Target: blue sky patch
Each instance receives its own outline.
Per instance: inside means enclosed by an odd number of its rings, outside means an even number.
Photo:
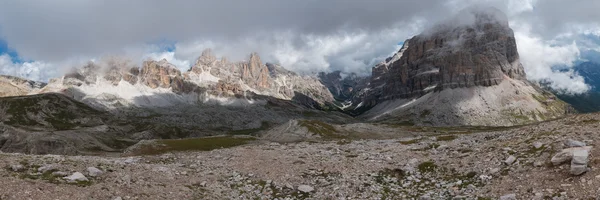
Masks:
[[[163,39],[165,38],[154,41],[148,42],[148,44],[158,46],[158,52],[174,52],[176,48],[176,46],[175,46],[177,42],[172,40],[166,39]]]
[[[12,62],[17,63],[21,63],[23,62],[19,57],[17,52],[12,49],[9,48],[7,43],[4,39],[0,38],[0,55],[8,54],[11,58]]]

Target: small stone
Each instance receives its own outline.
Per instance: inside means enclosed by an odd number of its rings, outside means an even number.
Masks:
[[[138,159],[132,158],[134,157],[130,157],[126,159],[123,163],[127,164],[131,164],[136,163]]]
[[[535,142],[534,141],[533,146],[535,149],[539,149],[543,147],[543,143],[539,142]]]
[[[465,196],[458,195],[454,197],[453,196],[452,200],[462,200],[468,198]]]
[[[89,181],[83,174],[79,172],[76,172],[71,175],[72,176],[64,177],[64,179],[65,179],[69,182],[85,181]]]
[[[564,145],[568,147],[582,147],[587,145],[583,142],[575,140],[569,139],[565,141],[564,140]]]
[[[88,174],[88,175],[92,177],[96,177],[102,175],[103,173],[103,171],[97,168],[93,167],[89,167],[87,168]]]
[[[495,174],[499,172],[500,170],[500,168],[493,168],[489,170],[490,175],[491,174]]]
[[[202,187],[206,187],[207,183],[208,182],[204,181],[200,183],[201,188]]]
[[[419,200],[431,200],[431,197],[428,195],[424,195],[420,197]]]
[[[542,167],[544,163],[541,161],[535,161],[533,164],[534,167]]]
[[[506,194],[508,195],[504,195],[500,197],[500,200],[516,200],[516,194]]]
[[[507,165],[511,165],[512,164],[516,161],[516,157],[511,155],[512,156],[510,156],[506,159],[504,163]]]
[[[315,190],[314,189],[314,188],[308,185],[300,185],[299,187],[298,185],[298,189],[297,187],[298,191],[300,191],[305,193],[309,193]]]
[[[114,200],[122,200],[122,197],[118,196],[113,199]]]

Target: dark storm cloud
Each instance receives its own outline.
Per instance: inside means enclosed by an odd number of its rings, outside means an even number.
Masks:
[[[514,28],[522,62],[530,79],[535,80],[548,79],[554,82],[556,87],[584,91],[587,86],[574,75],[557,73],[551,70],[552,65],[567,65],[579,57],[578,47],[571,35],[583,33],[600,35],[599,23],[600,15],[596,10],[600,7],[600,1],[594,0],[565,1],[561,0],[198,0],[107,0],[103,1],[91,0],[9,0],[0,2],[0,37],[25,60],[33,60],[37,62],[15,63],[6,61],[13,59],[6,55],[2,56],[2,71],[14,74],[34,74],[42,80],[60,74],[59,70],[47,70],[71,67],[66,65],[104,56],[108,54],[125,55],[141,61],[146,58],[160,59],[165,58],[185,70],[205,48],[213,48],[218,55],[228,57],[232,60],[244,59],[250,52],[258,52],[265,62],[276,62],[293,71],[309,73],[338,70],[366,75],[372,66],[399,49],[396,44],[442,21],[452,18],[458,11],[471,6],[492,6],[507,14],[510,25]],[[160,46],[152,43],[165,40],[176,42],[174,52],[162,52]]]
[[[232,40],[252,35],[260,31],[274,32],[291,30],[298,34],[314,34],[319,35],[330,34],[341,30],[352,31],[359,29],[367,31],[378,31],[403,21],[408,22],[418,16],[430,18],[443,12],[444,0],[396,1],[378,0],[372,1],[348,0],[305,0],[297,1],[275,0],[256,0],[252,1],[242,0],[196,1],[175,0],[171,1],[153,0],[118,0],[96,1],[89,0],[69,1],[65,0],[43,1],[21,0],[23,1],[0,1],[0,25],[2,29],[1,35],[24,57],[39,60],[55,60],[80,54],[87,55],[99,54],[122,49],[124,46],[137,45],[163,38],[179,41],[187,41],[199,39]]]

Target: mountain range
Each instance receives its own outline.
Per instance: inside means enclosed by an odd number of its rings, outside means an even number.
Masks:
[[[0,150],[14,152],[72,154],[86,153],[95,150],[110,152],[119,151],[142,140],[182,138],[218,135],[254,135],[267,140],[283,140],[292,133],[301,138],[332,136],[331,125],[358,124],[369,126],[376,124],[396,124],[427,126],[512,126],[559,118],[570,112],[570,107],[551,93],[528,81],[520,61],[514,36],[505,15],[495,8],[466,10],[462,13],[473,17],[470,23],[458,22],[459,18],[449,19],[406,41],[400,51],[373,67],[371,77],[364,77],[338,72],[320,73],[316,76],[300,75],[274,63],[264,63],[257,53],[251,53],[244,61],[229,61],[226,57],[217,58],[210,49],[204,51],[189,70],[182,72],[166,60],[147,60],[139,65],[123,58],[112,57],[89,63],[47,83],[41,83],[8,76],[0,76],[0,105],[3,115],[0,125],[3,131],[0,138]]]

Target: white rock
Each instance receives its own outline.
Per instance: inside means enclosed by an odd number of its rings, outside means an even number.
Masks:
[[[587,145],[583,142],[575,140],[569,139],[565,141],[564,140],[564,145],[566,145],[568,147],[582,147]]]
[[[543,144],[544,143],[539,142],[535,142],[534,141],[533,146],[535,149],[539,149],[542,148]]]
[[[571,165],[570,172],[573,175],[580,175],[586,172],[587,170],[588,161],[589,153],[590,152],[585,149],[578,149],[573,152],[573,157],[571,161]]]
[[[500,200],[516,200],[516,194],[506,194],[508,195],[504,195],[500,197]]]
[[[118,197],[116,197],[112,200],[122,200],[122,199],[119,195]]]
[[[495,174],[499,172],[500,170],[500,168],[493,168],[489,170],[490,175],[491,174]]]
[[[89,176],[95,177],[99,176],[103,174],[103,171],[97,168],[93,167],[88,167],[87,170]]]
[[[85,181],[89,181],[88,180],[83,174],[79,172],[76,172],[71,175],[67,177],[64,177],[64,179],[65,179],[69,182]]]
[[[579,150],[587,150],[588,152],[593,148],[590,146],[586,146],[582,147],[576,147],[564,149],[560,152],[556,154],[552,157],[551,161],[555,166],[560,165],[567,162],[571,160],[573,156],[573,152]]]
[[[132,164],[137,162],[138,160],[138,159],[131,157],[127,158],[124,162],[123,160],[123,163],[128,164]]]
[[[57,171],[55,172],[53,172],[52,175],[56,177],[63,177],[68,175],[68,174],[67,172]]]
[[[508,165],[509,165],[513,164],[516,160],[516,157],[511,155],[512,156],[510,156],[506,159],[504,163]]]
[[[308,185],[299,185],[297,189],[302,192],[307,193],[314,191],[314,188]]]
[[[13,165],[10,167],[12,171],[15,171],[16,172],[24,170],[24,166],[19,164],[17,165]]]
[[[46,165],[41,167],[40,167],[36,170],[38,170],[38,172],[44,173],[51,170],[55,170],[56,168],[56,166],[52,165]]]
[[[533,164],[534,167],[539,167],[543,166],[544,163],[541,161],[535,161]]]
[[[431,200],[431,197],[428,195],[424,195],[420,197],[419,200]]]

